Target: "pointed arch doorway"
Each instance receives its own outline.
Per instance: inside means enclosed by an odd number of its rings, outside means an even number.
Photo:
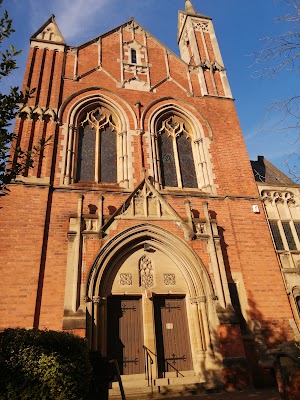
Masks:
[[[200,309],[200,305],[192,300],[200,296],[205,299],[213,294],[210,282],[201,261],[186,244],[167,231],[155,226],[143,224],[129,229],[113,238],[101,251],[92,270],[88,284],[88,294],[91,301],[88,305],[88,334],[92,347],[110,358],[117,359],[122,375],[145,373],[145,348],[151,354],[158,377],[162,377],[168,372],[194,370],[200,370],[199,355],[204,355],[210,341],[208,323],[207,307]]]

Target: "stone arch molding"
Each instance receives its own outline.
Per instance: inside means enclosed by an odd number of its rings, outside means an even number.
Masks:
[[[192,356],[195,373],[200,375],[205,363],[214,363],[214,356],[212,352],[212,334],[218,322],[214,304],[216,298],[210,278],[202,262],[193,250],[178,237],[162,228],[151,224],[141,224],[132,227],[112,237],[106,245],[102,248],[91,269],[86,289],[86,306],[87,316],[86,320],[87,338],[91,348],[106,354],[107,350],[107,339],[106,335],[109,316],[108,313],[107,298],[111,293],[112,283],[127,254],[141,250],[146,244],[153,249],[165,253],[176,265],[186,282],[185,291],[176,294],[186,297],[187,315],[189,330],[189,336],[192,344]],[[154,319],[148,315],[153,315],[152,302],[142,295],[143,308],[145,313],[143,318],[152,318],[152,322],[144,325],[144,340],[146,346],[152,346],[155,340],[153,330]],[[154,294],[163,294],[158,292],[153,288]],[[124,293],[130,295],[129,291]]]
[[[211,350],[212,343],[211,330],[218,324],[214,304],[216,298],[210,278],[201,260],[192,249],[179,238],[162,228],[151,224],[140,224],[124,231],[111,238],[107,244],[102,248],[91,269],[86,289],[87,333],[87,338],[92,349],[99,350],[106,355],[106,331],[109,317],[107,313],[107,298],[111,293],[112,282],[126,255],[139,250],[146,244],[153,249],[163,252],[175,263],[186,282],[186,291],[178,293],[178,295],[185,295],[187,303],[187,312],[190,340],[194,344],[192,349],[195,371],[200,374],[201,366],[200,358],[206,354],[209,361],[212,357]],[[149,307],[149,301],[147,306],[147,299],[143,295],[143,307]],[[149,332],[143,337],[149,347],[147,340]]]
[[[204,265],[199,257],[183,241],[164,229],[150,224],[143,224],[130,228],[118,234],[107,243],[100,252],[95,261],[91,269],[87,286],[87,296],[90,301],[96,296],[104,297],[108,295],[107,290],[111,275],[115,273],[113,269],[113,265],[117,265],[119,260],[125,255],[135,249],[141,248],[144,244],[148,244],[154,249],[159,250],[167,254],[175,263],[185,277],[189,293],[188,294],[191,299],[201,296],[205,296],[207,300],[215,298],[213,287],[209,276]]]
[[[210,278],[200,258],[194,253],[192,249],[181,240],[163,228],[148,224],[142,224],[130,228],[114,236],[101,250],[92,267],[89,276],[86,289],[87,329],[87,336],[92,347],[98,349],[99,330],[103,328],[99,325],[100,320],[106,320],[105,314],[102,316],[103,310],[101,304],[106,302],[107,297],[110,293],[112,283],[121,259],[131,252],[140,249],[146,244],[150,245],[153,249],[164,252],[177,266],[181,272],[186,282],[187,290],[186,297],[188,302],[202,310],[202,314],[205,315],[206,325],[208,327],[209,322],[216,321],[214,302],[216,298]],[[207,328],[207,348],[209,348],[209,343],[210,339],[209,328]]]
[[[206,192],[215,193],[216,189],[214,182],[214,178],[211,157],[209,150],[212,138],[212,133],[210,127],[205,119],[199,114],[198,117],[189,110],[184,104],[180,104],[176,101],[172,99],[163,99],[164,101],[151,104],[144,112],[141,118],[141,123],[144,131],[149,143],[151,143],[151,150],[149,163],[151,167],[151,174],[153,175],[157,190],[161,188],[161,182],[159,158],[159,153],[157,141],[157,122],[166,116],[173,115],[181,119],[190,130],[189,135],[191,139],[192,149],[197,177],[198,188]],[[204,133],[204,126],[209,133],[209,138]]]
[[[61,143],[62,147],[62,161],[60,165],[61,175],[61,184],[66,185],[75,183],[78,131],[79,120],[86,111],[93,108],[102,107],[113,117],[117,130],[117,158],[118,162],[117,169],[117,183],[126,188],[130,186],[129,180],[131,179],[132,163],[131,155],[129,151],[129,145],[132,140],[132,135],[136,132],[131,130],[128,115],[134,118],[134,125],[137,126],[134,113],[129,106],[110,97],[106,94],[93,91],[85,93],[85,96],[77,97],[83,93],[78,93],[78,96],[73,96],[63,104],[59,114],[62,127],[62,139]]]

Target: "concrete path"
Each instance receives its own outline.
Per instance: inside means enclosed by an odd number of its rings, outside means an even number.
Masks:
[[[166,400],[177,400],[181,399],[184,400],[280,400],[281,398],[277,390],[267,389],[269,390],[259,390],[243,392],[227,392],[207,394],[203,394],[191,396],[184,397],[180,396],[174,397],[169,397],[165,396]],[[165,397],[161,394],[161,400]]]

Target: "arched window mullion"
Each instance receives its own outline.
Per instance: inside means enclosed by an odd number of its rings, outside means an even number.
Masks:
[[[196,174],[197,186],[198,187],[200,188],[204,186],[204,181],[203,176],[202,165],[201,161],[200,156],[199,144],[197,143],[198,139],[191,141],[192,154],[193,154],[195,169]]]
[[[196,171],[197,175],[198,185],[201,188],[207,186],[209,181],[208,176],[207,168],[206,168],[204,155],[203,148],[203,140],[201,139],[197,139],[193,142],[194,146],[193,147],[194,151],[196,166],[197,166]]]
[[[203,140],[204,139],[200,139],[198,142],[199,149],[201,157],[202,166],[203,174],[202,174],[204,181],[204,186],[210,186],[210,179],[209,174],[208,167],[204,151]]]
[[[122,134],[122,146],[121,153],[123,162],[122,173],[122,177],[123,175],[122,181],[126,182],[127,188],[129,179],[127,165],[128,167],[128,159],[127,140],[127,131],[123,131]]]
[[[117,156],[119,160],[117,168],[117,176],[121,178],[117,180],[122,182],[125,180],[125,176],[126,172],[125,169],[126,160],[125,162],[124,146],[124,132],[119,132],[118,135],[117,145],[118,149],[117,152]]]
[[[100,160],[101,148],[101,143],[100,136],[101,134],[99,126],[98,125],[95,129],[95,138],[96,136],[95,145],[95,182],[99,183],[98,182],[100,181],[101,171],[101,164]]]
[[[182,178],[181,173],[179,156],[178,151],[177,139],[174,135],[172,138],[173,144],[174,159],[175,161],[176,171],[177,177],[178,187],[181,188],[183,187],[182,182]]]
[[[159,183],[160,186],[162,186],[162,182],[161,175],[159,157],[159,153],[157,139],[157,135],[153,134],[150,134],[151,140],[152,155],[153,163],[154,177],[154,181]]]

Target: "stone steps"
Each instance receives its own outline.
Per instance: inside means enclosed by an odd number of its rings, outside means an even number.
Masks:
[[[281,397],[276,389],[262,389],[258,390],[237,391],[233,392],[220,391],[215,393],[202,391],[201,393],[193,394],[180,390],[176,392],[165,392],[161,393],[155,392],[153,394],[149,393],[137,393],[126,394],[126,400],[161,400],[159,399],[177,400],[181,399],[188,400],[281,400]],[[121,400],[121,396],[117,397],[111,397],[115,400]],[[110,395],[108,399],[111,399]]]
[[[125,394],[127,399],[134,398],[138,399],[149,398],[149,395],[154,398],[158,398],[163,395],[165,397],[170,394],[180,393],[184,393],[187,395],[193,394],[203,390],[203,386],[199,381],[199,377],[195,375],[194,371],[183,371],[177,378],[176,374],[171,373],[167,373],[165,378],[158,378],[154,380],[153,388],[149,387],[144,375],[138,375],[122,376],[122,382]],[[109,391],[109,399],[115,399],[117,400],[122,399],[118,382],[113,382],[112,387]],[[184,374],[186,376],[180,376]]]

